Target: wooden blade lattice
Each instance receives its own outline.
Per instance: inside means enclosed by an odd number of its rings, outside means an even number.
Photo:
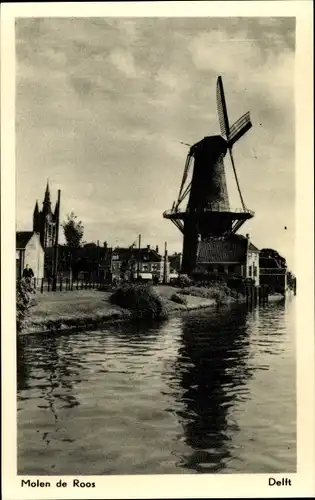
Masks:
[[[235,142],[241,138],[252,126],[252,125],[249,111],[242,116],[231,126],[230,131],[228,137],[228,141],[229,147],[232,147]]]
[[[177,202],[176,204],[176,208],[177,208],[186,196],[188,192],[186,188],[183,194],[183,189],[187,180],[188,175],[192,159],[193,158],[190,152],[187,156],[185,164],[183,176],[181,184]],[[189,184],[188,189],[189,191],[190,186]]]
[[[217,80],[216,98],[217,100],[217,109],[220,127],[221,132],[222,136],[228,137],[230,133],[228,117],[227,112],[227,110],[223,87],[222,78],[219,76]]]

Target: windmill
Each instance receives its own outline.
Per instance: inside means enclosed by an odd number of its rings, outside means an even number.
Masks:
[[[226,238],[238,231],[245,221],[253,217],[254,213],[246,208],[239,184],[232,149],[235,144],[252,126],[249,112],[245,113],[230,127],[222,80],[220,75],[217,80],[216,98],[218,115],[221,135],[207,136],[197,143],[190,147],[186,160],[178,197],[171,209],[164,212],[163,217],[172,221],[183,234],[183,252],[182,271],[188,274],[192,273],[196,260],[196,255],[199,239]],[[227,189],[225,171],[223,160],[228,151],[241,203],[241,208],[231,211]]]

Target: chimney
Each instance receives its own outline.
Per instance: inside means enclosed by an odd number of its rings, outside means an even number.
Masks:
[[[156,247],[156,252],[159,253],[159,248],[157,244]]]

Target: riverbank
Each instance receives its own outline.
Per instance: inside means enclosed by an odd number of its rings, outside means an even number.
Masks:
[[[129,320],[131,319],[131,312],[116,305],[111,304],[109,300],[111,293],[109,292],[94,290],[80,290],[76,291],[59,292],[55,293],[51,292],[38,293],[35,300],[36,302],[31,311],[30,317],[23,331],[20,335],[42,333],[57,333],[82,329],[88,329],[100,327],[106,323]],[[169,286],[159,286],[154,288],[162,300],[168,315],[170,316],[195,310],[208,308],[216,305],[215,299],[211,299],[189,295],[186,296],[186,304],[179,304],[172,301],[171,296],[179,291],[177,288]]]
[[[19,335],[36,334],[55,334],[81,330],[88,330],[101,327],[105,324],[124,321],[132,319],[132,312],[128,310],[111,303],[109,299],[112,292],[94,290],[76,290],[78,291],[36,293],[35,304],[31,309],[31,313],[23,330]],[[217,305],[217,300],[213,298],[198,296],[190,294],[184,294],[186,304],[177,303],[171,300],[172,295],[178,294],[179,288],[161,285],[153,288],[161,299],[168,317],[202,309],[210,308]],[[268,302],[275,302],[284,300],[283,295],[271,295]],[[235,302],[244,302],[246,297],[235,299],[227,296],[224,303]]]

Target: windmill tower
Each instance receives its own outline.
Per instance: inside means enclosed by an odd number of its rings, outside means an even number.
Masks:
[[[198,240],[208,240],[212,238],[227,238],[238,231],[245,221],[253,217],[254,213],[246,208],[240,188],[235,166],[232,150],[235,143],[252,127],[249,112],[245,113],[230,127],[229,122],[223,87],[222,79],[219,75],[217,82],[217,108],[221,135],[209,136],[190,147],[186,161],[182,180],[177,201],[173,203],[172,209],[164,212],[163,217],[172,221],[183,234],[183,251],[182,272],[189,274],[194,270],[198,245]],[[227,189],[225,171],[223,160],[228,151],[241,203],[241,208],[231,211]],[[191,172],[191,180],[188,179]]]

